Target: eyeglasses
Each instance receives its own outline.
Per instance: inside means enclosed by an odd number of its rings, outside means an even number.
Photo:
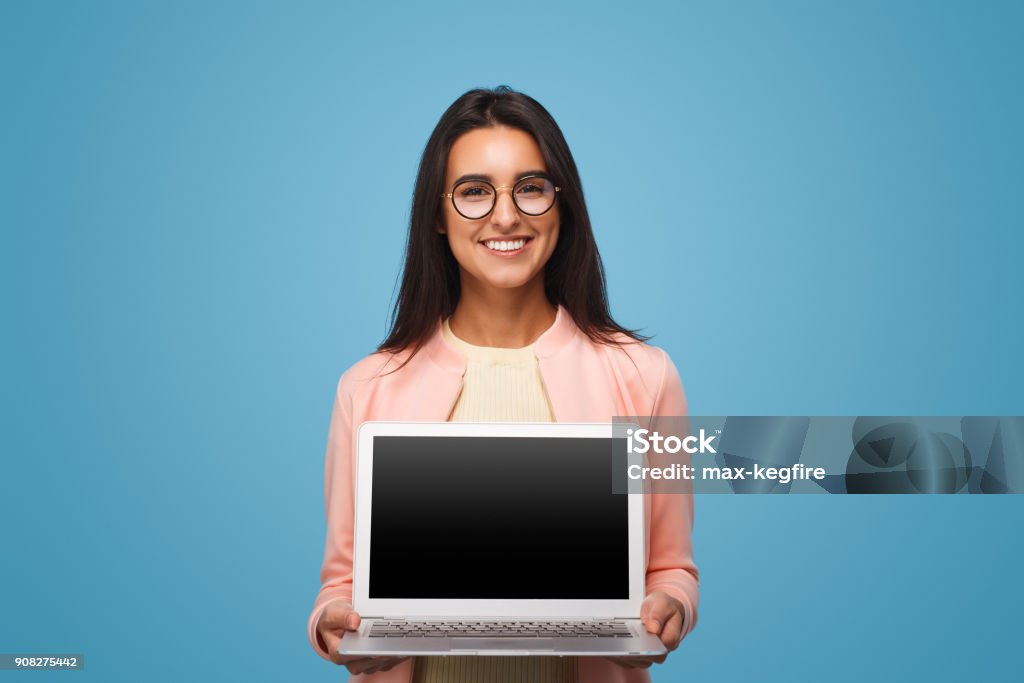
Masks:
[[[472,221],[489,215],[496,205],[497,190],[509,187],[505,184],[497,188],[487,181],[481,180],[465,180],[455,185],[452,192],[442,194],[441,198],[451,198],[455,210],[462,216]],[[562,188],[554,186],[551,180],[543,176],[532,175],[524,177],[517,181],[512,189],[512,199],[518,210],[527,216],[538,216],[544,214],[554,205],[557,194]]]

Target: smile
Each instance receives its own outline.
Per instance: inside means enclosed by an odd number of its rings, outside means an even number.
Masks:
[[[533,238],[517,238],[505,240],[486,240],[479,243],[488,251],[495,255],[503,257],[510,257],[523,253],[533,240]]]

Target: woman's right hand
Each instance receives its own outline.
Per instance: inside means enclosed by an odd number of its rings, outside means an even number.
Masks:
[[[389,670],[406,659],[408,657],[370,657],[359,655],[342,655],[337,652],[338,643],[346,631],[357,631],[361,618],[352,608],[350,603],[340,599],[329,602],[319,618],[316,629],[325,646],[332,662],[346,667],[351,674],[371,673]]]

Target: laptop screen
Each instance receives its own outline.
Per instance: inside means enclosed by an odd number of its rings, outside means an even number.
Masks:
[[[369,597],[407,599],[555,599],[604,600],[628,599],[628,528],[627,495],[612,494],[612,440],[608,438],[523,437],[377,436],[374,440],[370,530]]]

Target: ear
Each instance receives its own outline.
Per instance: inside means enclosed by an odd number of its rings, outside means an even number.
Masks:
[[[443,235],[447,232],[444,226],[443,226],[440,222],[436,224],[435,229],[437,233]]]

